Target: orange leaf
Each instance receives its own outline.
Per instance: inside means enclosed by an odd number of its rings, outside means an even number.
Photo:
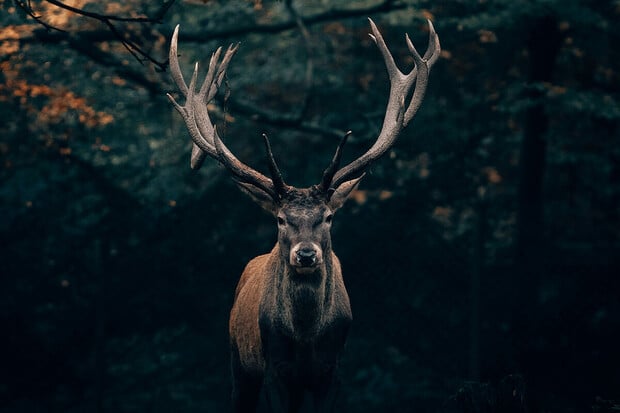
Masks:
[[[496,168],[492,167],[484,167],[483,171],[489,183],[496,184],[502,183],[501,182],[503,178],[499,173]]]

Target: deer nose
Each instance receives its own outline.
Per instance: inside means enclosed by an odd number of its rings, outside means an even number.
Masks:
[[[317,254],[315,250],[311,248],[300,248],[296,253],[296,257],[297,263],[304,267],[312,266],[316,264],[317,258]]]

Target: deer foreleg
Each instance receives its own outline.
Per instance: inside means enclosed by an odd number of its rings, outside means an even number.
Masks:
[[[267,366],[265,377],[265,395],[271,412],[280,413],[294,413],[299,411],[303,398],[303,388],[291,373],[288,363],[273,363]]]
[[[232,399],[234,413],[252,413],[256,412],[260,392],[262,385],[262,378],[251,374],[244,370],[240,362],[237,349],[233,348],[231,353],[231,368],[233,384]]]

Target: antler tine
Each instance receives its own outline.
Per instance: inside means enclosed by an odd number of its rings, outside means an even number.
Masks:
[[[371,18],[368,18],[373,33],[369,35],[378,47],[383,57],[390,80],[393,81],[395,77],[403,77],[403,75],[397,66],[391,53],[388,48],[382,35],[374,22]]]
[[[184,119],[193,142],[190,166],[195,170],[199,169],[207,155],[214,156],[216,152],[211,139],[208,138],[212,135],[212,128],[204,127],[211,122],[200,122],[197,129],[195,120],[190,120],[190,117],[195,118],[193,101],[193,88],[190,93],[181,71],[178,59],[178,37],[180,25],[177,25],[172,36],[169,54],[169,61],[171,74],[179,90],[186,99],[186,105],[182,106],[178,104],[172,95],[167,94],[169,99]],[[208,114],[200,112],[199,108],[198,119],[208,118]],[[197,75],[197,67],[196,65],[193,78],[195,83],[195,75]]]
[[[199,92],[199,96],[205,100],[205,103],[208,103],[209,99],[207,99],[207,92],[210,92],[217,69],[219,59],[222,51],[222,47],[220,45],[216,50],[211,56],[206,76],[204,81],[201,87]]]
[[[226,52],[222,60],[218,65],[222,50],[221,46],[212,54],[205,79],[196,98],[195,107],[198,127],[202,135],[208,142],[212,146],[214,146],[213,137],[213,127],[208,115],[207,105],[216,95],[229,63],[236,52],[238,48],[238,44],[234,48],[232,44]],[[195,170],[199,169],[206,158],[207,154],[203,152],[194,144],[192,148],[191,167]]]
[[[178,34],[180,25],[176,25],[172,38],[169,53],[169,62],[171,74],[181,93],[186,97],[188,89],[183,77],[178,60]],[[207,153],[203,151],[193,142],[190,163],[191,168],[195,170],[199,169],[207,155]],[[185,120],[187,119],[187,113],[174,99],[169,93],[168,97]]]
[[[381,157],[394,143],[400,133],[412,119],[419,108],[423,99],[427,85],[430,69],[439,56],[440,46],[438,37],[431,22],[429,20],[429,44],[423,58],[420,56],[407,34],[406,41],[408,48],[414,59],[415,67],[406,75],[399,70],[392,55],[375,23],[369,19],[372,32],[371,37],[376,44],[383,57],[390,80],[390,92],[382,128],[376,141],[364,154],[336,172],[331,183],[330,187],[337,188],[346,181],[360,176],[372,162]],[[407,105],[405,102],[415,82],[415,88]]]
[[[287,186],[284,181],[281,173],[273,155],[270,143],[267,135],[263,132],[262,137],[263,137],[269,164],[270,175],[271,175],[275,192],[280,198],[286,191]]]
[[[182,76],[174,81],[179,80],[178,86],[181,90],[181,85],[185,86],[185,90],[186,102],[184,106],[179,105],[171,94],[167,94],[167,96],[184,120],[191,138],[195,145],[205,152],[212,156],[217,156],[215,149],[203,135],[197,126],[194,105],[194,90],[198,69],[198,65],[196,62],[189,88],[187,87]]]
[[[229,47],[220,62],[222,48],[218,48],[211,58],[205,79],[198,92],[196,92],[196,84],[198,73],[198,63],[196,63],[189,86],[185,83],[179,64],[177,47],[179,27],[177,24],[172,37],[169,58],[172,77],[180,91],[187,99],[183,106],[177,103],[171,94],[166,95],[183,118],[193,143],[191,165],[193,169],[198,169],[204,160],[206,156],[210,156],[226,167],[240,183],[254,185],[276,199],[277,194],[274,190],[274,184],[272,180],[238,160],[224,144],[219,137],[216,129],[210,119],[207,106],[211,99],[215,96],[224,77],[229,63],[238,49],[238,45]]]
[[[416,77],[416,85],[409,105],[404,115],[403,128],[406,127],[419,108],[422,102],[428,82],[429,68],[426,61],[421,57],[415,48],[408,35],[406,35],[406,41],[408,48],[412,55],[414,60],[417,73],[415,73]],[[409,74],[413,76],[413,73]]]
[[[206,139],[210,146],[214,148],[213,135],[214,131],[208,114],[207,105],[216,93],[218,88],[214,88],[214,93],[210,96],[206,96],[207,92],[212,84],[220,54],[222,49],[219,46],[215,53],[213,53],[209,62],[208,70],[193,107],[195,108],[198,128],[202,136]],[[193,170],[199,170],[209,153],[204,152],[193,142],[190,165]]]
[[[427,20],[429,27],[429,43],[426,51],[424,57],[428,62],[429,67],[431,67],[439,57],[441,51],[441,47],[438,36],[431,21]]]
[[[177,44],[178,42],[178,34],[180,26],[181,25],[177,25],[174,30],[171,42],[169,53],[169,62],[171,74],[181,93],[186,97],[187,91],[187,86],[185,82],[179,65],[178,58]]]
[[[227,68],[232,58],[236,53],[239,47],[240,43],[234,45],[231,44],[225,54],[219,67],[215,82],[212,86],[207,99],[209,100],[213,98],[217,92],[226,73]]]
[[[431,21],[427,19],[429,26],[429,43],[423,58],[421,57],[415,48],[408,35],[406,35],[406,42],[409,50],[413,56],[417,72],[416,86],[408,108],[404,116],[403,127],[406,127],[414,116],[421,105],[426,89],[428,82],[428,77],[432,66],[438,58],[440,53],[440,43]],[[414,75],[412,71],[409,76]]]
[[[325,170],[323,174],[322,180],[320,184],[320,189],[325,192],[329,191],[334,175],[338,168],[342,154],[342,150],[352,132],[353,131],[347,131],[343,136],[329,165]]]

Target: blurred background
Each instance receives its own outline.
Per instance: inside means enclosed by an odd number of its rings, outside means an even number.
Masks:
[[[575,0],[453,0],[177,1],[7,0],[0,4],[0,330],[0,412],[220,412],[229,410],[228,314],[239,275],[248,259],[271,250],[276,238],[275,221],[236,189],[225,170],[209,159],[198,173],[189,169],[190,141],[183,122],[164,95],[176,91],[167,69],[167,50],[174,25],[181,23],[179,43],[181,66],[188,77],[194,61],[206,62],[216,46],[242,42],[211,111],[224,140],[240,159],[260,170],[267,171],[260,135],[267,132],[287,183],[304,188],[318,182],[344,130],[353,130],[344,161],[360,156],[372,143],[380,130],[389,88],[383,60],[369,37],[368,16],[376,21],[402,70],[414,65],[403,36],[407,31],[420,52],[426,49],[429,19],[433,21],[443,46],[420,112],[387,155],[375,163],[359,189],[334,220],[333,245],[341,260],[355,318],[341,365],[340,412],[615,412],[620,410],[620,47],[620,2]]]

